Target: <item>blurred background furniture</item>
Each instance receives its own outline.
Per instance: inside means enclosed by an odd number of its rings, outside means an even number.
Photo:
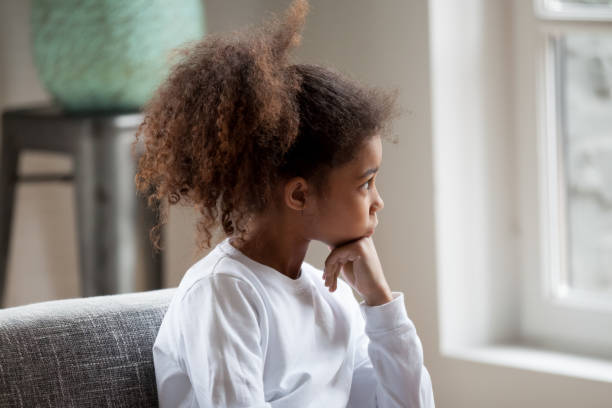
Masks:
[[[204,36],[206,30],[203,0],[133,0],[127,1],[105,0],[32,0],[30,17],[33,60],[40,80],[54,100],[68,111],[128,110],[142,107],[167,75],[171,64],[180,54],[177,49]]]
[[[136,194],[134,179],[136,164],[131,151],[135,132],[142,119],[142,115],[136,111],[131,113],[120,112],[68,113],[54,105],[3,111],[3,129],[1,143],[0,172],[0,307],[6,280],[16,182],[74,181],[75,185],[78,248],[82,296],[88,296],[131,292],[135,290],[135,276],[140,269],[145,275],[147,289],[162,288],[162,252],[155,252],[149,239],[149,230],[156,224],[157,211],[147,208],[144,198]],[[46,174],[18,175],[19,155],[26,150],[50,151],[71,155],[73,159],[73,174]],[[141,153],[139,144],[135,154]]]
[[[206,31],[204,3],[200,0],[131,0],[127,2],[111,0],[33,0],[30,5],[29,32],[31,57],[40,81],[51,98],[53,105],[10,110],[3,113],[2,155],[0,159],[0,307],[2,307],[6,278],[16,182],[75,181],[81,294],[87,296],[135,291],[135,277],[145,276],[145,287],[149,289],[160,288],[162,283],[161,254],[153,253],[147,233],[155,223],[155,211],[148,211],[142,200],[137,199],[134,187],[134,164],[129,152],[134,133],[141,121],[143,107],[185,52],[184,47],[203,38]],[[74,160],[74,174],[38,174],[22,176],[17,174],[20,153],[26,150],[49,151],[70,154]]]
[[[50,301],[0,310],[0,407],[15,407],[54,406],[61,407],[147,407],[158,406],[152,348],[161,322],[174,293],[175,288],[160,290],[118,295]]]

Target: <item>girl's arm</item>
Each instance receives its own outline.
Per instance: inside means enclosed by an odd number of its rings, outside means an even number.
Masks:
[[[369,306],[364,302],[360,303],[361,316],[355,316],[359,334],[353,376],[348,407],[352,408],[379,407],[408,407],[431,408],[435,407],[431,380],[429,374],[423,363],[422,347],[413,324],[407,316],[402,293],[392,291],[393,301],[380,306]]]
[[[359,306],[360,312],[355,310],[353,320],[359,334],[353,379],[348,407],[356,408],[375,407],[404,407],[434,408],[434,401],[431,380],[428,372],[423,363],[423,350],[414,325],[407,315],[404,303],[404,298],[402,292],[391,292],[383,273],[372,239],[365,237],[333,249],[325,263],[324,278],[331,291],[336,291],[338,275],[342,273],[347,283],[365,299]]]
[[[181,353],[193,390],[197,405],[201,407],[247,407],[270,408],[264,398],[263,375],[263,356],[260,344],[260,328],[258,322],[255,292],[248,283],[229,275],[215,274],[195,283],[182,300],[183,304],[181,309],[188,312],[180,316],[180,329],[183,342]]]

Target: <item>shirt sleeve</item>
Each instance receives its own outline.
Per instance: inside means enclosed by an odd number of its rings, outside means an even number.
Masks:
[[[355,365],[349,400],[347,407],[354,408],[391,407],[434,408],[434,400],[431,379],[427,370],[423,363],[423,355],[422,346],[414,325],[407,315],[402,292],[392,292],[393,300],[385,304],[377,306],[368,306],[364,301],[359,304],[360,314],[356,313],[356,320],[358,335]]]
[[[199,406],[204,407],[213,406],[237,408],[242,407],[271,407],[264,400],[263,373],[263,357],[260,343],[261,333],[258,316],[257,295],[249,284],[233,276],[217,274],[197,282],[186,294],[182,301],[181,314],[179,318],[183,347],[183,361],[194,391],[194,396]]]

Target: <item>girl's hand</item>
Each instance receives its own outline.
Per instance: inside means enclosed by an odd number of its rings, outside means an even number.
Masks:
[[[331,293],[337,289],[337,280],[340,273],[353,289],[361,295],[369,306],[381,305],[392,300],[392,294],[384,275],[374,244],[371,237],[364,237],[332,249],[325,262],[325,270],[322,278],[326,281],[325,285],[330,287]]]

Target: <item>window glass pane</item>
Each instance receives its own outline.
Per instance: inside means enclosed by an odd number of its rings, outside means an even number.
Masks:
[[[568,285],[573,288],[591,291],[612,293],[612,34],[568,34],[562,37],[559,43],[557,64],[559,72],[560,117],[565,155],[567,190],[568,246]]]
[[[600,5],[608,6],[612,6],[612,0],[556,0],[555,2],[562,4],[573,5],[591,5],[602,6]]]

